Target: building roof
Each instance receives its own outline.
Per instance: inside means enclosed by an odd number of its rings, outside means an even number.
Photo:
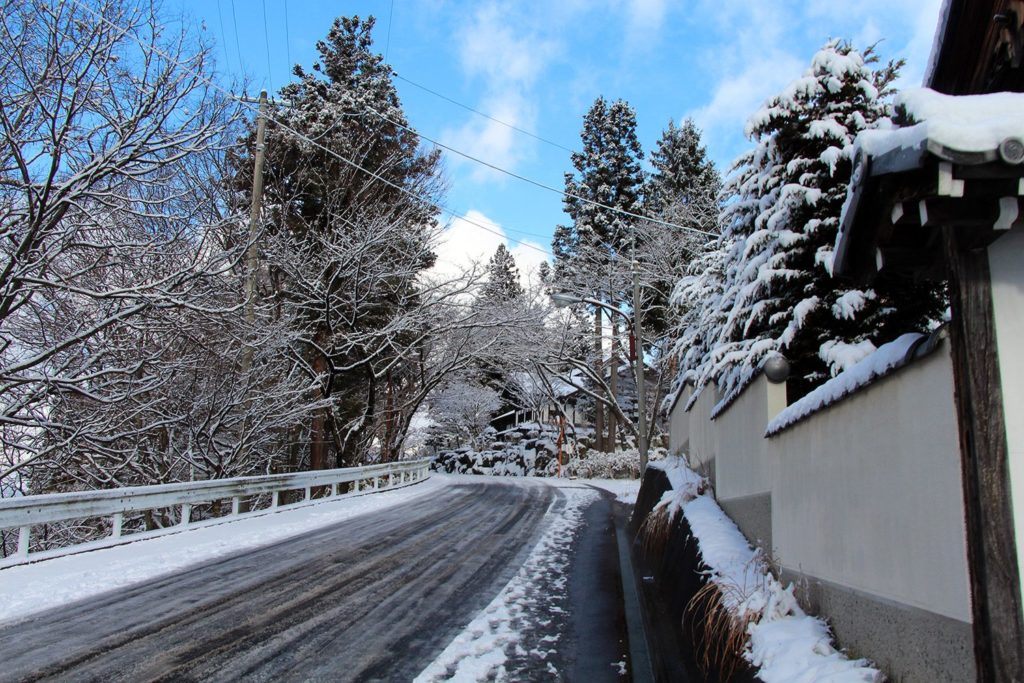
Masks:
[[[941,262],[939,228],[946,225],[965,230],[977,246],[984,246],[1012,227],[1024,224],[1024,93],[1011,93],[965,96],[951,96],[923,88],[906,90],[897,97],[897,109],[906,126],[865,131],[855,140],[854,167],[836,241],[833,269],[835,274],[869,280],[880,269],[920,275],[936,269]]]

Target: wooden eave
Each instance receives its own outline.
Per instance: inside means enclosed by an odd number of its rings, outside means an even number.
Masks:
[[[842,226],[834,264],[834,274],[864,282],[870,281],[880,270],[903,276],[932,279],[941,275],[944,261],[940,227],[951,227],[961,233],[964,243],[979,247],[985,246],[1013,227],[1024,227],[1024,165],[1010,165],[999,160],[994,153],[962,153],[926,144],[918,148],[897,150],[875,157],[863,155],[858,159],[859,175]]]

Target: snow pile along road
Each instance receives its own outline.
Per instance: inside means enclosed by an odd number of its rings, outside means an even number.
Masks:
[[[703,484],[702,478],[687,467],[680,457],[649,465],[664,469],[673,488],[666,492],[656,508],[667,506],[672,517],[682,511],[698,544],[707,579],[719,587],[723,603],[735,619],[749,622],[747,627],[748,643],[743,655],[757,671],[758,677],[766,683],[781,683],[827,681],[831,683],[879,683],[886,678],[866,660],[851,660],[832,646],[828,626],[820,619],[806,614],[794,598],[792,584],[785,587],[772,575],[760,552],[752,548],[735,524],[722,510]]]
[[[600,494],[589,488],[558,487],[565,497],[557,500],[547,514],[549,519],[540,539],[517,574],[488,605],[415,680],[416,682],[513,680],[524,672],[509,671],[514,667],[525,667],[535,675],[538,670],[558,680],[559,672],[549,658],[556,653],[559,636],[550,623],[566,614],[567,573],[571,560],[572,546],[586,509]],[[526,636],[547,633],[538,639]]]

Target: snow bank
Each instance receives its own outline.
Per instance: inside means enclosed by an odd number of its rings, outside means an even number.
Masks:
[[[806,614],[794,598],[792,585],[785,587],[773,576],[760,552],[750,547],[742,533],[711,496],[702,477],[688,468],[681,458],[671,458],[658,466],[665,471],[673,488],[664,495],[657,507],[668,506],[671,515],[682,511],[698,544],[707,579],[718,586],[723,604],[736,619],[749,622],[747,628],[748,641],[744,656],[757,670],[758,677],[767,683],[779,683],[827,681],[834,683],[875,683],[885,680],[884,675],[865,660],[850,660],[832,646],[828,627],[822,620]]]
[[[908,351],[927,335],[918,333],[908,333],[887,344],[883,345],[850,367],[789,406],[772,419],[767,426],[765,436],[772,436],[808,416],[840,400],[904,364]]]

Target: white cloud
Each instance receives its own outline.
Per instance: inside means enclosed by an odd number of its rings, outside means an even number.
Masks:
[[[779,52],[761,60],[752,60],[741,70],[723,77],[714,88],[710,101],[705,105],[689,113],[703,132],[705,142],[710,149],[725,151],[729,158],[717,160],[728,164],[739,150],[728,148],[728,142],[735,139],[735,131],[744,129],[747,119],[760,108],[766,99],[780,91],[786,85],[801,74],[806,67],[803,60],[789,54]]]
[[[510,243],[504,229],[497,223],[479,211],[471,210],[466,213],[467,220],[456,218],[444,231],[436,251],[438,259],[431,273],[439,277],[453,277],[475,266],[482,269],[501,243],[505,244],[514,258],[520,271],[520,278],[523,285],[527,285],[530,277],[547,257],[542,252],[519,243]],[[524,240],[527,244],[543,249],[540,245],[532,241]]]
[[[537,113],[532,96],[533,88],[538,78],[559,49],[557,44],[524,27],[515,5],[490,2],[479,7],[471,19],[454,37],[458,47],[462,69],[469,76],[478,78],[484,85],[483,96],[476,108],[497,120],[525,130],[532,130],[536,127]],[[446,144],[494,165],[512,170],[522,161],[532,156],[534,149],[532,141],[502,124],[469,114],[461,126],[447,130],[442,137]],[[456,155],[450,159],[456,166],[473,165],[471,178],[478,182],[497,180],[506,177]]]

